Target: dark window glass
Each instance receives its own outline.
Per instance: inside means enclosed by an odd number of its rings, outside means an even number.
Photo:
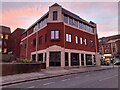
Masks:
[[[71,53],[71,66],[74,66],[79,65],[79,53]]]
[[[72,25],[73,25],[73,19],[71,18],[69,18],[69,24]]]
[[[74,26],[78,27],[78,21],[74,19],[73,22],[74,20]]]
[[[39,61],[43,62],[43,53],[39,53],[41,54],[38,54],[38,61]]]
[[[66,15],[64,15],[64,22],[67,23],[68,23],[68,16]]]
[[[36,46],[36,39],[34,39],[33,42],[33,47]]]
[[[50,66],[60,66],[61,64],[61,52],[50,52]]]
[[[45,42],[47,42],[47,34],[45,34]]]
[[[39,44],[42,44],[42,38],[44,37],[40,36],[39,39]]]
[[[92,55],[88,54],[86,54],[86,65],[92,65]]]
[[[32,61],[35,62],[36,60],[36,55],[34,55],[36,54],[32,55]]]
[[[26,45],[25,43],[25,47],[26,49]]]
[[[53,20],[57,20],[57,11],[54,11],[53,14]]]

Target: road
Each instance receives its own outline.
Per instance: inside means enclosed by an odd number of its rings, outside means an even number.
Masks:
[[[99,71],[88,72],[75,74],[67,75],[58,77],[50,78],[39,80],[32,81],[20,83],[10,85],[2,87],[5,88],[24,88],[24,90],[26,89],[28,90],[30,88],[118,88],[118,68],[114,68],[114,69],[103,70]]]

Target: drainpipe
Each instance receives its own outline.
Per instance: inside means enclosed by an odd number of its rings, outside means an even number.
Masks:
[[[36,63],[38,60],[38,50],[37,52],[38,46],[38,29],[36,32]]]
[[[28,54],[27,55],[28,47],[28,31],[27,33],[27,38],[26,49],[26,58],[27,60],[27,56]]]

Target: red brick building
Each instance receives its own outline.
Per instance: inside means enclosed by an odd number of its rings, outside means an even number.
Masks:
[[[99,51],[101,55],[108,54],[112,54],[113,57],[118,56],[120,55],[120,34],[116,35],[107,37],[103,37],[99,39]]]
[[[10,45],[8,52],[8,53],[12,55],[16,58],[20,58],[20,45],[21,39],[21,35],[25,30],[26,29],[16,28],[18,29],[14,30],[14,32],[12,32],[9,38],[9,47]]]
[[[9,45],[10,45],[9,41],[9,37],[11,33],[11,31],[9,27],[4,26],[0,26],[0,53],[4,54],[8,54]]]
[[[44,15],[37,21],[32,25],[22,34],[21,45],[21,51],[20,55],[22,59],[23,58],[32,59],[33,61],[40,62],[46,62],[46,67],[55,66],[59,66],[63,67],[68,66],[80,66],[93,65],[95,62],[98,66],[99,65],[98,44],[97,27],[95,23],[91,21],[89,23],[78,16],[67,10],[63,8],[60,5],[56,4],[55,4],[49,7],[49,11]]]

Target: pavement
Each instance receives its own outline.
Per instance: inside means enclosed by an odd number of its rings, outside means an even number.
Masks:
[[[67,75],[79,73],[89,72],[96,71],[104,70],[114,68],[111,66],[112,67],[108,66],[95,66],[93,67],[89,66],[87,67],[79,67],[65,68],[54,68],[44,69],[39,72],[35,72],[29,73],[20,74],[12,75],[4,76],[3,75],[1,84],[2,86],[9,85],[19,83],[31,81],[43,79],[49,78],[62,76]]]
[[[38,90],[40,89],[45,90],[42,88],[48,88],[48,89],[52,88],[53,89],[51,90],[55,90],[53,88],[60,90],[58,89],[62,88],[62,90],[64,90],[66,88],[74,88],[71,90],[75,90],[75,88],[82,88],[78,90],[87,90],[90,88],[91,88],[90,90],[98,90],[102,88],[102,90],[118,90],[117,87],[118,89],[118,68],[113,68],[115,69],[108,69],[96,71],[90,72],[80,73],[65,75],[57,77],[43,79],[35,80],[27,82],[18,83],[4,86],[3,85],[2,90],[10,90],[8,89],[15,90],[30,90],[28,89],[34,90],[35,87],[35,90],[38,88]],[[84,88],[88,88],[88,89],[82,89]],[[116,89],[114,89],[115,87]]]

